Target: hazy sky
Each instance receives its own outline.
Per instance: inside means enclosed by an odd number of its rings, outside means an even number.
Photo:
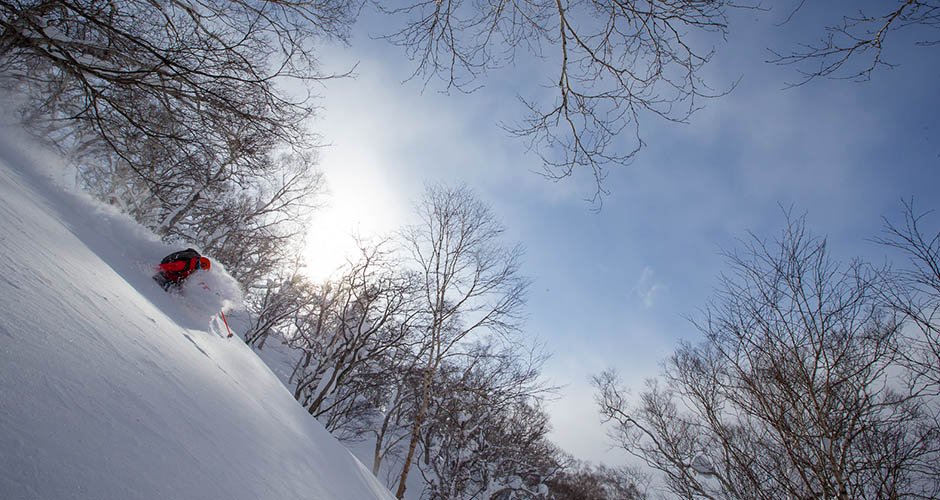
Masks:
[[[775,26],[787,12],[741,12],[732,16],[730,33],[706,71],[708,82],[720,89],[740,80],[732,94],[710,101],[686,125],[646,119],[641,133],[647,145],[632,166],[611,171],[605,186],[610,192],[599,214],[583,198],[593,195],[592,179],[577,177],[556,184],[532,173],[540,168],[539,158],[526,152],[524,143],[508,137],[497,124],[517,120],[523,111],[513,95],[538,91],[545,83],[526,65],[492,73],[484,88],[472,94],[442,95],[433,80],[425,90],[422,81],[404,82],[414,68],[399,49],[368,37],[381,31],[367,12],[349,46],[323,49],[324,69],[340,72],[358,62],[356,79],[330,82],[321,90],[323,110],[315,127],[332,146],[323,151],[321,165],[330,186],[330,207],[318,213],[311,235],[310,265],[318,274],[340,264],[354,230],[366,235],[389,231],[406,222],[410,208],[428,181],[469,184],[507,226],[508,238],[527,247],[525,272],[535,280],[529,297],[526,333],[543,342],[554,355],[544,371],[547,378],[566,387],[551,407],[555,442],[578,458],[619,463],[625,455],[608,449],[587,379],[606,367],[617,367],[635,389],[659,371],[659,364],[681,338],[696,339],[698,335],[687,319],[706,303],[725,264],[719,253],[750,232],[772,239],[783,227],[783,206],[805,214],[815,233],[828,236],[836,257],[861,256],[880,262],[886,252],[868,240],[880,231],[882,215],[898,219],[902,199],[913,197],[920,209],[940,209],[940,117],[940,47],[916,47],[904,33],[891,37],[887,58],[899,66],[878,71],[868,83],[822,80],[784,91],[784,83],[798,78],[793,69],[766,64],[768,47],[783,49],[821,37],[820,22],[838,22],[838,14],[805,10],[784,27]]]

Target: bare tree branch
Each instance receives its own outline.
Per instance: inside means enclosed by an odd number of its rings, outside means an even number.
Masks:
[[[713,54],[701,35],[723,36],[727,29],[726,10],[737,5],[725,0],[612,1],[608,0],[490,0],[476,3],[463,0],[429,0],[391,9],[378,6],[383,11],[402,20],[404,27],[383,37],[405,49],[407,55],[417,63],[412,78],[442,79],[444,88],[470,92],[478,88],[478,79],[493,69],[514,62],[519,51],[533,53],[553,74],[554,99],[529,96],[518,96],[527,114],[521,122],[503,127],[513,135],[525,139],[542,160],[544,176],[561,180],[582,171],[590,172],[597,186],[591,200],[599,204],[606,193],[602,185],[611,165],[628,165],[644,145],[639,124],[649,116],[684,123],[700,106],[701,99],[720,96],[731,89],[713,91],[699,78],[700,71]]]
[[[795,66],[802,79],[788,86],[799,86],[817,78],[829,78],[868,81],[875,70],[894,66],[884,56],[885,47],[890,35],[903,30],[917,30],[923,38],[918,45],[932,45],[940,43],[940,37],[930,37],[929,30],[940,28],[940,3],[932,0],[902,0],[879,7],[870,7],[866,10],[858,9],[855,14],[842,16],[841,23],[829,25],[826,29],[826,35],[815,42],[802,44],[790,53],[772,50],[773,57],[768,61],[777,64]],[[806,3],[801,1],[784,23],[789,22]]]

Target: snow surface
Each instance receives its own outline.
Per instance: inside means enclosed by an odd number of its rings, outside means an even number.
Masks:
[[[238,303],[237,287],[219,265],[189,282],[204,282],[216,292],[189,288],[181,295],[167,294],[151,280],[153,263],[174,250],[128,218],[69,187],[70,176],[55,157],[40,153],[10,131],[0,131],[0,440],[0,500],[46,499],[249,499],[388,500],[394,498],[378,480],[298,404],[268,367],[238,338],[226,339],[216,313]]]

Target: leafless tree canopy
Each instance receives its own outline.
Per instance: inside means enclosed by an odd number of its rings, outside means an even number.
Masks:
[[[344,37],[355,9],[347,2],[337,0],[328,2],[244,0],[229,1],[193,0],[154,2],[143,0],[97,1],[35,1],[0,2],[0,68],[7,86],[25,87],[35,102],[36,118],[56,127],[77,122],[97,135],[145,179],[154,176],[140,157],[146,139],[168,148],[189,149],[189,155],[231,157],[232,149],[265,147],[271,140],[299,144],[303,131],[297,126],[312,111],[306,99],[292,100],[273,86],[276,81],[286,78],[309,80],[327,77],[319,73],[309,42],[318,37]]]
[[[169,239],[183,239],[213,253],[245,282],[271,270],[265,259],[283,256],[283,243],[299,233],[286,222],[308,207],[321,184],[314,167],[313,141],[303,122],[314,111],[308,96],[289,97],[278,84],[286,80],[309,82],[330,77],[318,72],[311,42],[319,38],[343,38],[357,10],[353,1],[182,0],[155,2],[146,0],[50,1],[0,1],[0,86],[22,97],[21,114],[37,135],[59,147],[78,168],[86,186],[98,196],[121,207]]]
[[[882,2],[861,6],[848,2],[840,22],[827,26],[825,35],[814,42],[804,43],[790,53],[773,51],[774,57],[771,62],[787,65],[794,65],[802,78],[794,84],[799,86],[817,77],[848,79],[859,81],[868,80],[876,69],[893,65],[885,55],[885,47],[903,31],[916,33],[919,38],[916,44],[926,46],[940,44],[940,37],[935,30],[940,27],[940,2],[933,0],[901,0],[893,2]],[[800,0],[788,20],[800,15],[806,1]]]
[[[436,185],[428,187],[416,210],[420,222],[402,231],[402,239],[419,280],[423,328],[421,334],[420,354],[423,383],[419,392],[420,404],[414,417],[409,446],[398,485],[397,498],[403,498],[409,473],[431,403],[433,381],[447,359],[460,353],[464,342],[478,340],[474,336],[494,333],[507,341],[518,330],[529,280],[520,274],[522,249],[518,246],[504,246],[500,239],[504,229],[490,209],[465,186],[457,187]]]
[[[89,184],[105,180],[111,192],[149,192],[163,203],[171,216],[187,203],[170,200],[175,180],[191,165],[209,166],[204,178],[227,177],[226,170],[264,170],[263,152],[285,144],[303,150],[313,142],[303,122],[314,111],[309,96],[290,96],[276,86],[285,79],[311,83],[333,77],[319,72],[312,42],[321,38],[345,40],[362,7],[363,0],[173,0],[159,3],[148,0],[16,0],[0,2],[0,85],[26,93],[30,103],[23,112],[44,134],[78,159],[107,154],[109,169],[97,165],[98,172],[86,172]],[[442,81],[445,89],[474,91],[489,70],[523,61],[535,61],[534,77],[549,88],[547,93],[520,95],[522,118],[504,126],[512,134],[524,139],[541,158],[545,175],[556,180],[589,171],[596,183],[595,202],[605,195],[603,182],[611,165],[629,164],[644,145],[639,123],[653,117],[680,122],[689,119],[705,98],[729,92],[732,82],[717,82],[714,90],[703,81],[700,72],[729,28],[728,11],[738,8],[761,8],[761,3],[726,0],[607,1],[591,0],[427,0],[391,4],[375,0],[371,3],[390,17],[384,38],[402,47],[415,64],[413,78]],[[923,46],[938,43],[934,30],[940,25],[940,4],[935,0],[906,0],[860,6],[845,1],[845,15],[817,42],[775,53],[773,62],[796,65],[805,82],[817,77],[865,79],[880,66],[891,65],[882,52],[894,34],[914,32]],[[796,0],[791,19],[808,10],[804,0]]]
[[[470,92],[482,86],[481,77],[497,67],[535,61],[533,75],[548,91],[518,96],[527,114],[504,127],[512,134],[524,139],[541,158],[545,176],[558,180],[580,172],[590,172],[596,182],[595,203],[605,195],[603,182],[611,166],[631,163],[644,144],[639,125],[650,117],[685,122],[707,97],[721,96],[732,89],[733,81],[705,83],[700,72],[725,34],[734,29],[727,20],[733,9],[763,10],[792,8],[790,18],[813,15],[804,0],[773,4],[725,0],[607,1],[585,0],[422,0],[391,6],[386,2],[373,2],[395,19],[384,38],[402,47],[415,64],[413,78],[442,82],[444,88]],[[902,0],[894,2],[847,2],[826,2],[826,9],[841,11],[840,20],[827,26],[819,41],[803,43],[791,50],[777,49],[771,62],[794,65],[803,78],[797,85],[819,77],[866,80],[875,69],[892,64],[884,56],[885,47],[897,43],[901,31],[919,38],[918,45],[935,45],[939,40],[936,30],[940,25],[940,4],[935,0]]]
[[[296,400],[339,439],[374,441],[372,472],[403,492],[407,477],[425,480],[423,494],[432,499],[503,500],[544,500],[548,481],[564,468],[558,451],[547,439],[548,417],[539,403],[553,388],[542,382],[540,372],[546,354],[518,337],[527,279],[519,275],[521,249],[501,243],[503,229],[492,212],[465,187],[431,186],[416,208],[421,222],[378,244],[361,246],[360,258],[349,263],[338,277],[316,285],[296,272],[257,285],[248,300],[253,323],[245,341],[260,350],[275,342],[290,353],[294,368],[285,376]]]
[[[477,78],[490,69],[514,62],[519,51],[543,60],[554,97],[547,101],[537,96],[519,96],[528,113],[523,122],[506,127],[514,134],[527,139],[543,160],[545,176],[557,179],[568,177],[583,167],[589,169],[597,183],[596,201],[603,193],[602,183],[610,164],[628,164],[643,145],[639,127],[640,120],[647,115],[683,122],[695,111],[701,98],[721,94],[707,87],[698,74],[712,54],[712,47],[702,34],[724,34],[727,28],[725,12],[733,3],[723,0],[611,1],[568,0],[493,0],[469,2],[462,0],[427,0],[384,10],[402,19],[402,28],[387,35],[387,39],[403,47],[417,63],[414,76],[427,79],[442,78],[446,87],[472,92],[478,84]]]
[[[572,464],[567,464],[566,470],[550,482],[550,489],[553,500],[645,500],[650,497],[648,492],[649,486],[649,478],[636,468],[628,467],[611,467],[600,465],[595,467],[590,465],[572,460]]]
[[[415,465],[428,486],[428,497],[432,500],[465,499],[472,500],[539,498],[545,479],[560,471],[554,447],[545,439],[549,430],[548,415],[538,404],[538,399],[544,392],[538,379],[543,356],[525,356],[525,352],[480,343],[472,346],[460,358],[452,358],[441,366],[434,379],[426,424],[422,429],[420,443],[423,455]]]
[[[825,241],[810,236],[801,220],[791,220],[781,239],[773,245],[754,239],[742,252],[729,255],[733,269],[698,325],[706,340],[699,344],[683,343],[667,361],[663,377],[652,381],[636,400],[629,398],[613,373],[603,373],[595,379],[602,414],[616,424],[613,436],[618,444],[662,473],[666,486],[677,498],[835,498],[936,498],[940,493],[940,483],[934,465],[938,458],[937,402],[928,400],[905,374],[905,364],[899,354],[901,319],[880,299],[884,276],[857,262],[841,266],[827,256]]]
[[[918,386],[932,394],[940,394],[940,231],[933,233],[924,227],[933,212],[917,212],[912,201],[904,203],[903,223],[894,223],[886,218],[883,236],[874,240],[884,245],[900,250],[908,260],[891,272],[892,286],[886,288],[885,296],[890,306],[914,325],[917,329],[905,337],[905,343],[901,351],[903,358],[911,369]]]

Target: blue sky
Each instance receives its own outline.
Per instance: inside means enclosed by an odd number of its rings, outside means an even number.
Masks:
[[[410,206],[428,181],[469,184],[507,226],[508,238],[527,247],[525,272],[534,279],[528,306],[527,334],[540,339],[554,355],[544,373],[553,381],[567,386],[550,406],[556,443],[579,458],[619,463],[624,455],[609,450],[592,400],[587,378],[607,367],[616,367],[637,390],[645,377],[657,375],[659,363],[680,340],[698,337],[687,319],[706,303],[725,264],[719,253],[750,232],[771,239],[783,227],[783,206],[805,214],[815,233],[828,236],[833,254],[842,258],[859,255],[880,262],[886,251],[867,240],[879,232],[882,216],[898,218],[902,198],[913,198],[921,209],[940,209],[940,47],[916,47],[902,33],[889,41],[887,58],[900,66],[875,73],[869,83],[821,80],[784,91],[784,82],[796,80],[794,69],[766,64],[768,47],[785,48],[820,37],[819,22],[838,20],[837,13],[805,11],[785,26],[775,27],[785,11],[736,13],[731,19],[730,34],[706,69],[706,79],[719,89],[741,79],[732,94],[710,101],[686,125],[646,119],[641,132],[647,145],[631,167],[612,169],[605,185],[610,192],[598,214],[583,199],[593,194],[592,180],[581,175],[556,183],[536,175],[540,161],[497,125],[518,119],[522,110],[513,95],[540,91],[539,70],[523,62],[481,81],[487,86],[475,93],[442,95],[433,82],[425,89],[421,81],[404,82],[414,68],[399,49],[368,37],[379,32],[367,14],[348,47],[324,47],[323,68],[339,72],[358,62],[357,79],[330,82],[321,90],[323,110],[314,128],[332,145],[322,152],[321,165],[330,187],[330,207],[318,213],[311,231],[310,267],[321,273],[340,263],[352,231],[367,235],[388,231],[407,221]]]

